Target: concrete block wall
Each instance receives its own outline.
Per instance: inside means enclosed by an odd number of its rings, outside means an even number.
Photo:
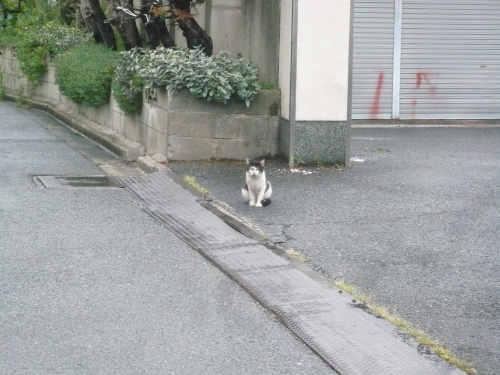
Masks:
[[[8,92],[19,93],[19,90],[28,87],[28,82],[26,78],[22,76],[19,68],[19,64],[16,57],[16,48],[11,46],[4,46],[0,48],[0,58],[2,62],[0,69],[0,73],[2,74],[2,85],[4,89]]]
[[[165,92],[158,93],[158,103],[167,104],[169,148],[167,157],[173,160],[198,160],[203,155],[209,154],[211,159],[239,159],[252,158],[265,155],[275,156],[278,151],[278,109],[279,95],[277,91],[264,90],[260,92],[248,108],[243,103],[236,99],[231,100],[228,105],[220,103],[207,102],[193,97],[185,92],[174,95],[170,95]]]
[[[266,155],[275,156],[278,152],[278,122],[280,94],[275,90],[262,90],[247,108],[243,101],[233,99],[226,104],[211,102],[195,98],[185,91],[172,94],[160,89],[145,90],[143,107],[140,115],[128,116],[120,110],[112,95],[107,105],[98,108],[81,106],[71,101],[60,92],[55,81],[55,68],[49,64],[49,71],[45,76],[41,85],[35,88],[32,99],[36,102],[49,106],[54,110],[85,123],[91,127],[98,127],[103,134],[111,136],[119,135],[139,151],[130,155],[131,159],[146,153],[150,155],[162,154],[170,160],[195,160],[255,158]],[[29,83],[21,74],[15,54],[15,47],[3,45],[0,49],[0,59],[4,89],[10,96],[18,96],[21,88],[25,93]]]

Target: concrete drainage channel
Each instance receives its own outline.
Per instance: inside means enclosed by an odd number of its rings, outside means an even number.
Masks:
[[[224,221],[221,213],[217,214],[207,207],[207,201],[195,196],[175,181],[179,178],[168,170],[141,176],[121,178],[117,179],[125,188],[141,199],[147,212],[208,259],[246,290],[265,307],[274,313],[287,327],[307,344],[341,375],[368,375],[372,374],[397,375],[460,375],[464,372],[433,356],[423,356],[416,347],[402,341],[394,329],[388,329],[386,322],[374,317],[355,306],[351,297],[312,275],[312,270],[306,271],[268,247],[264,241],[248,234],[236,225]]]
[[[40,187],[51,188],[123,188],[123,186],[113,177],[105,175],[100,175],[96,176],[33,176],[33,179],[36,185]]]

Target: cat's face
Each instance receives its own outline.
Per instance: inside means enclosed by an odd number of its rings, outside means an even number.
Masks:
[[[246,171],[247,169],[247,174],[253,177],[257,177],[261,175],[263,173],[264,169],[264,164],[265,160],[257,161],[251,161],[247,159],[247,166]]]

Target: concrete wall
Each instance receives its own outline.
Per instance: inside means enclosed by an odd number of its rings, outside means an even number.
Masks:
[[[197,22],[205,29],[212,39],[214,47],[214,55],[224,50],[229,52],[234,59],[239,53],[245,58],[250,59],[259,71],[259,81],[278,85],[278,54],[279,32],[280,0],[205,0],[205,4],[197,5],[193,13]],[[180,29],[175,28],[173,35],[175,42],[182,47],[187,45]]]
[[[243,159],[266,155],[275,156],[278,152],[278,101],[279,95],[277,91],[263,90],[253,101],[248,109],[243,102],[234,100],[228,105],[217,103],[210,103],[203,100],[197,99],[186,93],[182,93],[178,95],[169,95],[163,91],[161,95],[164,99],[157,101],[167,104],[168,120],[168,136],[169,142],[168,157],[173,160],[195,160],[211,158],[216,159]]]
[[[264,90],[259,93],[248,109],[243,102],[236,99],[230,101],[227,105],[194,98],[186,92],[175,94],[169,94],[164,90],[145,90],[143,107],[141,113],[132,117],[125,115],[112,96],[107,105],[97,108],[84,107],[73,102],[60,92],[55,82],[55,68],[50,65],[41,85],[36,88],[32,99],[37,102],[46,105],[76,121],[82,122],[109,136],[121,136],[123,142],[128,143],[137,150],[126,157],[131,160],[145,153],[152,155],[161,154],[172,160],[245,159],[278,154],[278,131],[279,91]],[[10,96],[18,97],[21,89],[25,94],[29,83],[21,75],[14,48],[10,46],[0,47],[0,61],[2,69],[3,87]]]

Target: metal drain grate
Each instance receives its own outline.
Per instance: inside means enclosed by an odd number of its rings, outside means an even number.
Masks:
[[[33,179],[39,185],[48,188],[122,188],[123,186],[114,178],[110,176],[34,176]]]
[[[446,369],[442,371],[412,348],[366,317],[365,313],[350,305],[350,300],[332,289],[325,287],[258,242],[234,230],[221,219],[201,206],[194,196],[180,186],[163,171],[145,176],[119,179],[126,188],[144,201],[146,211],[223,270],[273,313],[338,372],[343,375],[422,375],[463,374],[463,372]]]

